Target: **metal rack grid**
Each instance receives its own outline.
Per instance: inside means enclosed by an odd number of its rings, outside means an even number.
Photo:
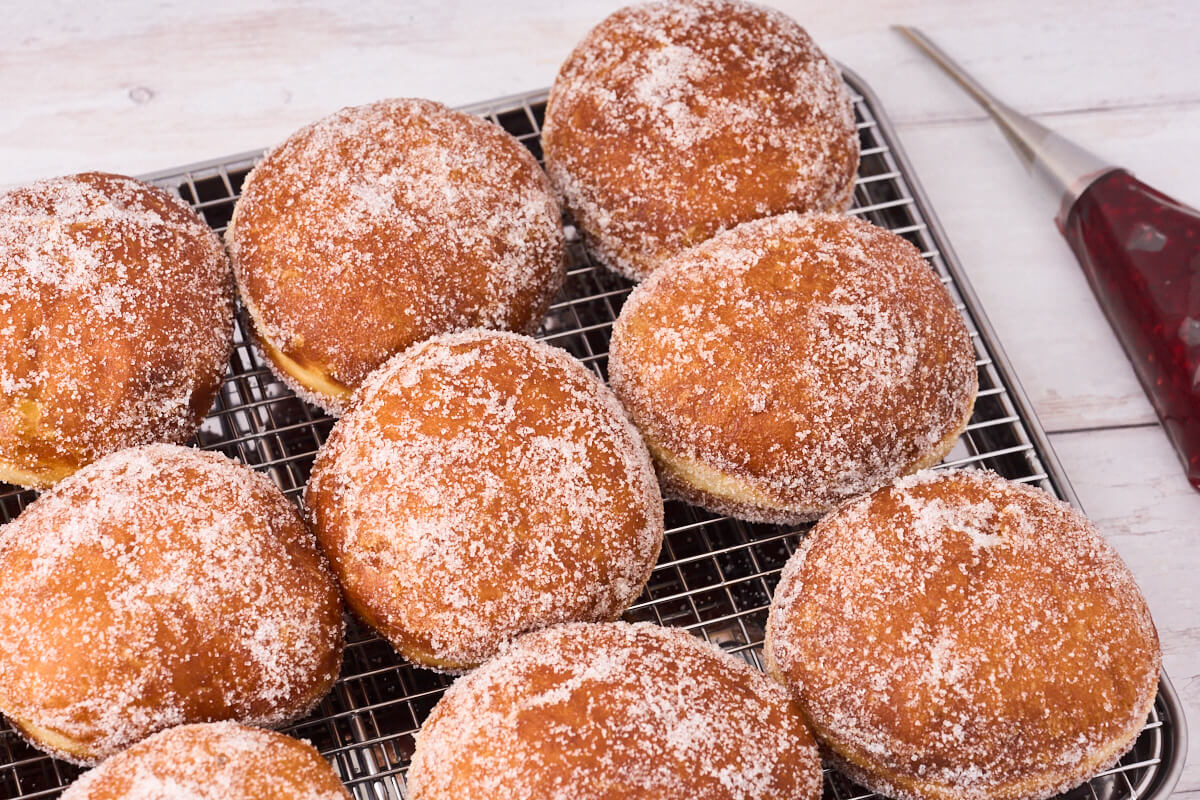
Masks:
[[[1073,502],[1074,496],[932,214],[876,98],[858,77],[848,72],[863,152],[851,211],[914,242],[948,288],[967,322],[976,351],[980,390],[971,425],[942,466],[990,468],[1014,480],[1032,483]],[[645,591],[625,617],[685,628],[762,668],[761,647],[770,598],[782,568],[805,531],[742,522],[670,501],[662,555]],[[403,780],[418,727],[450,682],[448,677],[403,663],[386,642],[351,619],[342,674],[332,692],[309,717],[286,730],[313,742],[330,761],[358,800],[395,800],[408,797]],[[195,439],[198,446],[220,451],[270,475],[297,502],[315,455],[334,421],[303,402],[276,380],[249,342],[247,316],[239,310],[234,352],[219,396]],[[567,282],[537,335],[565,349],[606,378],[609,329],[632,285],[594,263],[568,222],[570,261]],[[1066,795],[1070,800],[1163,797],[1172,789],[1181,767],[1185,736],[1179,703],[1165,676],[1156,705],[1133,750],[1115,767]],[[160,173],[147,178],[189,201],[218,232],[228,223],[243,180],[261,153],[256,152]],[[80,771],[27,746],[8,725],[0,723],[0,798],[45,798],[56,796]],[[546,94],[542,91],[468,107],[510,131],[541,160],[540,133]],[[824,789],[825,800],[864,800],[874,796],[827,768]],[[0,522],[10,521],[36,494],[0,484]]]

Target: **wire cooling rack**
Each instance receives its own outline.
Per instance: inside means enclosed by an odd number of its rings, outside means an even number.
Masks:
[[[944,282],[967,321],[975,347],[980,389],[973,417],[962,439],[942,466],[989,468],[1016,481],[1034,484],[1070,501],[1076,500],[959,267],[875,97],[857,75],[845,73],[854,97],[862,154],[852,212],[913,241]],[[647,587],[625,618],[683,627],[762,668],[761,647],[770,599],[781,569],[804,535],[804,530],[751,524],[720,517],[676,501],[667,504],[667,531],[660,558]],[[287,730],[309,740],[327,757],[358,800],[401,800],[408,797],[404,781],[416,731],[452,679],[402,662],[387,643],[351,619],[343,671],[333,691],[310,716]],[[217,450],[271,476],[287,494],[298,501],[317,450],[334,421],[303,402],[277,381],[249,343],[247,316],[239,310],[234,352],[220,394],[195,439],[198,446]],[[569,351],[605,379],[610,328],[632,284],[594,263],[567,220],[571,260],[567,279],[538,336]],[[1186,736],[1179,702],[1164,675],[1154,710],[1133,749],[1117,766],[1066,795],[1070,800],[1166,797],[1181,771]],[[148,179],[184,198],[219,232],[227,225],[244,178],[261,154],[256,152],[151,175]],[[27,746],[8,725],[0,723],[0,798],[47,798],[56,796],[80,771]],[[510,131],[541,160],[540,135],[546,95],[544,91],[468,107]],[[829,769],[825,770],[824,800],[863,800],[875,796]],[[8,522],[36,495],[0,484],[0,522]]]

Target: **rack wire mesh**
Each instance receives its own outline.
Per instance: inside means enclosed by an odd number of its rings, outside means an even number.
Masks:
[[[947,287],[971,329],[981,390],[967,432],[941,466],[990,468],[1015,481],[1032,483],[1071,501],[1075,500],[950,253],[877,101],[862,81],[848,72],[863,151],[851,212],[914,242]],[[804,530],[740,522],[670,501],[662,554],[645,591],[625,618],[685,628],[761,668],[761,646],[771,595],[783,566],[804,536]],[[344,666],[335,688],[311,715],[286,730],[311,741],[326,756],[358,800],[400,800],[408,797],[404,780],[416,732],[451,679],[404,663],[385,641],[350,618]],[[298,399],[275,378],[249,342],[246,313],[239,309],[234,352],[219,396],[195,438],[196,446],[217,450],[267,474],[290,496],[298,501],[315,455],[334,421]],[[570,260],[567,282],[537,335],[569,351],[605,379],[610,328],[632,284],[594,263],[567,219]],[[1169,793],[1181,756],[1182,722],[1172,690],[1165,681],[1155,706],[1133,749],[1114,767],[1064,796],[1073,800],[1153,797]],[[215,230],[224,231],[244,178],[262,153],[250,153],[152,175],[147,178],[189,202]],[[28,800],[57,796],[80,770],[29,747],[6,723],[0,723],[0,798]],[[468,107],[509,131],[541,161],[540,134],[546,95],[543,91]],[[864,800],[875,796],[826,768],[824,800]],[[0,523],[13,519],[36,494],[0,484]]]

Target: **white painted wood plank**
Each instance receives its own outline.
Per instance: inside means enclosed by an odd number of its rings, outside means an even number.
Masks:
[[[1063,2],[923,3],[901,1],[871,5],[870,16],[853,32],[837,19],[847,15],[840,4],[827,4],[826,12],[835,19],[818,18],[811,27],[829,38],[829,51],[861,72],[891,101],[898,119],[907,122],[978,116],[978,110],[962,97],[952,99],[943,92],[941,80],[915,48],[884,28],[886,24],[911,24],[922,28],[990,90],[1025,113],[1043,113],[1074,109],[1197,103],[1200,99],[1200,49],[1195,46],[1200,25],[1194,2],[1106,3]]]
[[[563,3],[541,0],[519,3],[314,3],[298,9],[267,1],[158,4],[126,1],[98,6],[77,2],[25,3],[8,12],[0,36],[0,186],[95,167],[138,173],[270,144],[295,128],[341,106],[392,95],[420,95],[458,104],[547,85],[574,42],[620,2],[603,0]],[[1153,104],[1193,104],[1199,101],[1200,17],[1189,0],[1093,4],[1028,0],[986,4],[941,0],[926,3],[874,0],[854,5],[781,0],[777,4],[805,23],[831,53],[862,73],[889,101],[893,114],[901,121],[978,117],[979,111],[886,25],[905,21],[924,26],[992,88],[1023,109],[1040,111]]]
[[[1051,440],[1085,509],[1126,561],[1146,596],[1163,645],[1165,668],[1182,699],[1192,732],[1187,763],[1179,787],[1180,791],[1200,791],[1200,547],[1200,496],[1182,479],[1178,461],[1166,441],[1153,427],[1052,435]]]

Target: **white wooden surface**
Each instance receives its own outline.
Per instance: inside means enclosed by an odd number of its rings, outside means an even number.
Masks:
[[[777,5],[804,23],[829,53],[861,74],[879,94],[1060,457],[1083,503],[1127,560],[1148,597],[1165,649],[1165,664],[1195,726],[1190,759],[1176,793],[1200,795],[1200,495],[1192,490],[1081,274],[1051,221],[1057,202],[1025,173],[999,133],[964,95],[887,26],[895,22],[921,26],[1000,96],[1183,201],[1200,205],[1200,6],[1191,0],[963,3],[958,0],[862,0],[854,3],[775,0]],[[293,8],[267,0],[174,3],[0,2],[0,187],[89,168],[136,174],[265,146],[341,106],[392,96],[425,96],[456,105],[546,86],[574,42],[620,2],[544,0],[507,4],[481,0],[348,3],[318,0]]]

